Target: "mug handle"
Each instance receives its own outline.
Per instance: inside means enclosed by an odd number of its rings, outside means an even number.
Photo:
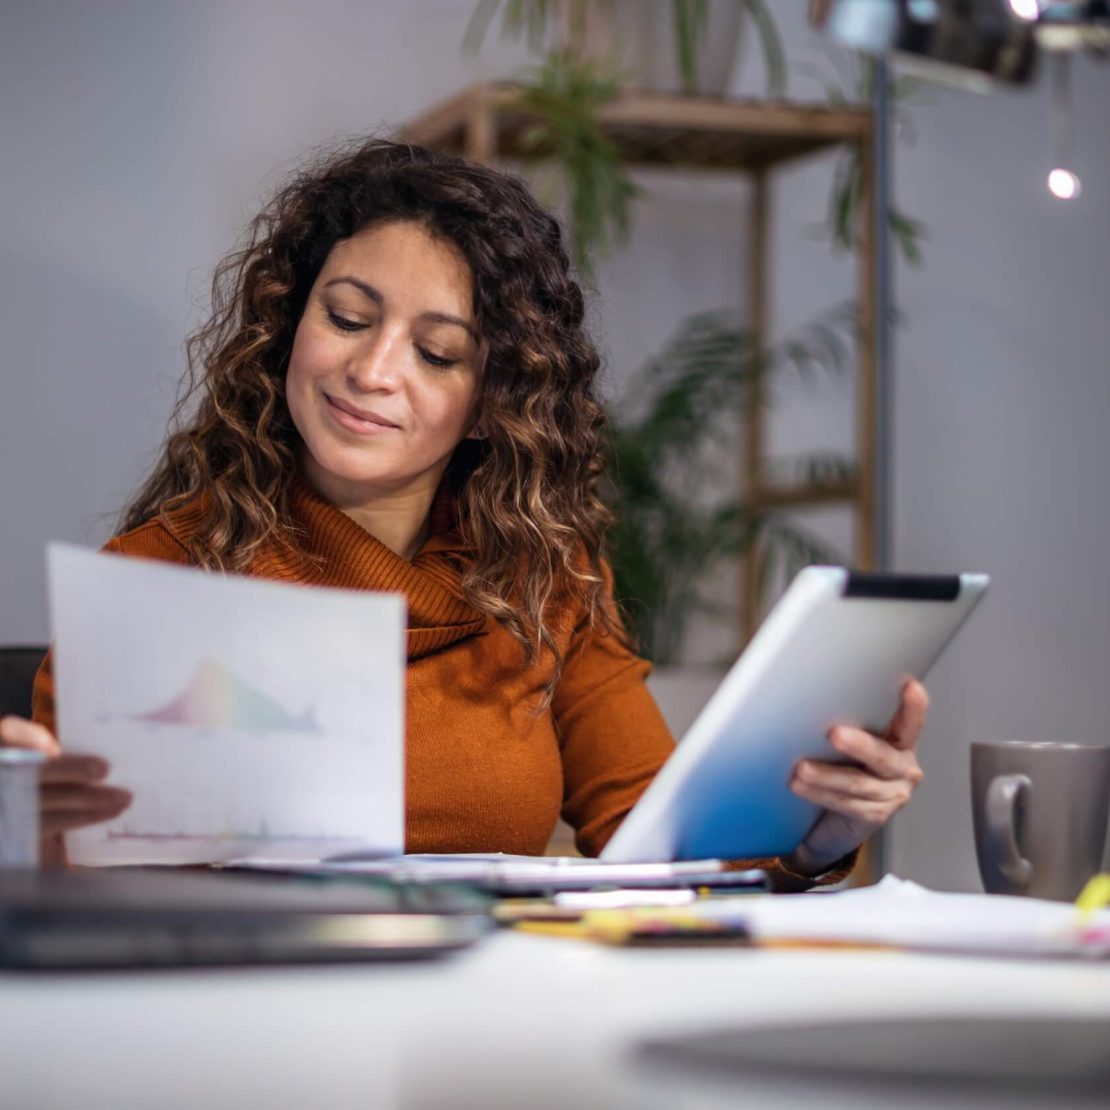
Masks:
[[[987,791],[986,802],[987,829],[991,855],[996,860],[1003,875],[1015,884],[1026,885],[1032,880],[1033,864],[1021,855],[1017,842],[1015,823],[1015,808],[1022,791],[1031,789],[1031,780],[1024,774],[1007,774],[993,778]]]

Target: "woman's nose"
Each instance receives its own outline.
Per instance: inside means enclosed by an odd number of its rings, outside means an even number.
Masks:
[[[347,373],[353,387],[365,392],[379,390],[392,391],[399,387],[403,370],[403,339],[399,334],[392,333],[383,327],[375,330],[349,363]]]

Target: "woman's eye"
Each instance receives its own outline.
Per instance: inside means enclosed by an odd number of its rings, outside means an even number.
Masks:
[[[449,359],[436,356],[427,351],[422,348],[418,348],[421,356],[427,363],[438,368],[448,368],[456,364],[458,360]]]
[[[346,318],[328,309],[327,315],[330,322],[342,331],[355,331],[367,326],[359,321]]]
[[[327,317],[331,324],[341,331],[348,332],[361,331],[373,325],[366,322],[345,317],[332,310],[326,310]],[[435,355],[423,348],[418,347],[419,354],[426,363],[438,369],[446,369],[456,365],[458,360]]]

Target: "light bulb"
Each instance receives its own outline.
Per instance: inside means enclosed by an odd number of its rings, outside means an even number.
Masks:
[[[1077,198],[1081,191],[1081,184],[1077,174],[1067,169],[1058,166],[1049,173],[1047,181],[1049,191],[1057,198],[1063,200],[1069,200]]]
[[[1018,18],[1023,20],[1032,22],[1037,20],[1039,16],[1039,5],[1037,0],[1009,0],[1010,7],[1014,15]]]

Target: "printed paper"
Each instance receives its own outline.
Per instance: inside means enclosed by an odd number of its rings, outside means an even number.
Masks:
[[[259,855],[315,860],[342,851],[393,854],[403,851],[405,600],[399,595],[307,587],[218,574],[52,544],[47,553],[60,742],[67,750],[98,753],[112,764],[108,781],[131,790],[135,800],[118,819],[66,835],[71,862],[84,865],[205,863]]]

